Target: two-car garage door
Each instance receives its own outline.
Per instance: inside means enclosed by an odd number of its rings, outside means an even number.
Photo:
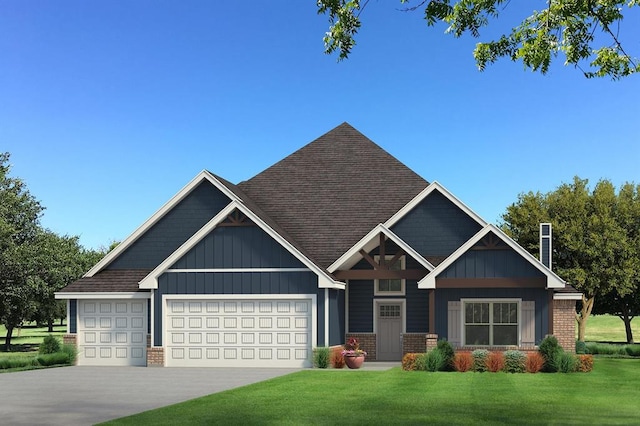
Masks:
[[[167,366],[228,367],[240,366],[283,367],[307,367],[311,365],[312,325],[312,300],[307,298],[293,298],[199,299],[170,299],[166,295],[165,314],[165,357]]]

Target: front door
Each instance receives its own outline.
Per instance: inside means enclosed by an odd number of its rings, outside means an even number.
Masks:
[[[402,310],[402,303],[398,302],[379,302],[376,311],[377,321],[377,360],[382,361],[397,361],[402,359],[402,345],[401,338],[403,325]]]

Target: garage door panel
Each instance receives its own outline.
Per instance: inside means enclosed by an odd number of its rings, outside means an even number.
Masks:
[[[311,299],[277,299],[271,300],[167,300],[166,305],[167,366],[216,366],[220,367],[247,366],[301,367],[310,365],[312,339],[311,338]]]
[[[79,340],[78,365],[146,365],[146,301],[116,300],[85,301],[80,300],[78,328]]]

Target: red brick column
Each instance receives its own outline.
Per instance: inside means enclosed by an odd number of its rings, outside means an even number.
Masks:
[[[372,333],[346,333],[346,340],[351,338],[355,338],[358,340],[360,349],[361,349],[367,352],[366,360],[374,361],[377,359],[376,346],[376,334]]]
[[[402,348],[403,356],[408,353],[426,353],[426,346],[425,333],[404,333],[402,342],[403,346]]]
[[[147,366],[150,367],[156,366],[163,367],[164,365],[164,347],[147,347]]]
[[[77,346],[77,334],[66,334],[64,335],[63,336],[63,344],[74,345],[72,346]]]
[[[433,333],[428,333],[426,336],[426,350],[428,351],[436,348],[437,346],[438,335]]]
[[[575,300],[553,300],[553,334],[566,352],[575,353],[575,329],[576,325],[575,314]]]

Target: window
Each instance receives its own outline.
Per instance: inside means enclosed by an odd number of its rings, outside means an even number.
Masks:
[[[375,282],[375,295],[405,295],[405,279],[377,279]],[[390,267],[391,270],[405,270],[405,257],[403,256],[394,263]],[[385,258],[387,262],[393,259],[393,256],[386,256]],[[376,262],[380,262],[379,255],[375,257]]]
[[[465,302],[464,307],[464,319],[465,345],[472,346],[497,346],[518,345],[518,311],[519,307],[518,302],[506,301],[497,301],[493,302],[489,301],[483,301],[481,302]]]

